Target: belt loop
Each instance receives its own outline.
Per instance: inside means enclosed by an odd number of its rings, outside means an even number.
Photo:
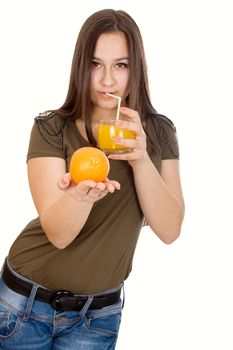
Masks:
[[[123,310],[125,302],[125,293],[124,282],[122,282],[123,298],[122,303],[122,310]]]
[[[32,309],[35,298],[37,291],[37,290],[39,286],[35,284],[33,284],[30,294],[29,298],[28,296],[28,301],[24,315],[22,319],[22,321],[26,321],[25,322],[29,319]]]
[[[85,315],[92,302],[94,297],[93,296],[89,296],[87,301],[83,307],[80,312],[80,317],[83,318],[84,318]]]

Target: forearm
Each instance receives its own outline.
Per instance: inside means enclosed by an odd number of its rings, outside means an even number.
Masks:
[[[134,179],[137,193],[141,208],[143,212],[147,222],[152,229],[159,237],[162,240],[166,243],[172,243],[179,235],[184,213],[184,209],[182,204],[174,193],[169,188],[165,183],[150,159],[147,156],[144,161],[138,165],[133,166]]]
[[[93,205],[93,203],[89,203],[85,201],[75,199],[67,193],[65,192],[60,196],[62,197],[44,212],[40,216],[41,224],[48,238],[57,248],[62,249],[71,243],[80,232],[84,225],[89,215]]]

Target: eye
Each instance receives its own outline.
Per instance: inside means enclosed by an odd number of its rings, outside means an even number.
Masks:
[[[94,60],[92,62],[92,67],[95,68],[99,68],[101,66],[99,62]]]
[[[116,67],[119,69],[127,69],[129,65],[128,64],[123,62],[120,62],[116,64]]]

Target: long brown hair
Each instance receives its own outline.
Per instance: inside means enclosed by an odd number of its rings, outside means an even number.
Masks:
[[[134,20],[125,12],[121,10],[116,11],[112,9],[105,9],[94,13],[85,21],[80,31],[76,44],[72,63],[69,87],[66,99],[64,103],[56,112],[62,118],[74,120],[78,118],[84,119],[87,136],[91,144],[96,145],[96,142],[92,132],[91,121],[91,117],[92,103],[90,97],[91,66],[96,43],[100,35],[107,32],[122,32],[126,35],[129,53],[129,65],[130,73],[129,90],[130,92],[126,99],[128,107],[138,111],[143,120],[150,115],[157,113],[150,102],[146,61],[144,51],[142,38],[138,27]]]

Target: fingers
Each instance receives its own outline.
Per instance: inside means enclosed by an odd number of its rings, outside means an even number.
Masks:
[[[71,181],[72,181],[69,173],[67,173],[59,179],[57,183],[58,188],[62,190],[63,190],[69,187],[71,183]]]
[[[97,182],[94,187],[90,187],[87,191],[87,194],[91,194],[90,193],[92,194],[90,195],[97,196],[102,192],[106,190],[106,188],[105,184],[101,182]]]
[[[109,192],[115,192],[110,190],[108,189],[112,188],[110,189],[114,188],[115,191],[115,189],[120,190],[121,186],[119,182],[114,180],[109,180],[107,177],[105,181],[108,191],[109,190]]]
[[[143,147],[145,142],[145,137],[143,136],[137,136],[136,139],[132,139],[118,138],[114,138],[114,143],[124,146],[124,147],[133,149],[138,148],[138,149]]]
[[[113,181],[106,178],[105,182],[99,182],[95,183],[94,181],[90,181],[91,186],[89,188],[88,186],[89,182],[87,181],[83,181],[83,183],[78,184],[81,185],[83,190],[82,195],[82,199],[88,202],[95,202],[100,199],[104,197],[109,193],[114,193],[116,189],[118,190],[120,189],[120,185],[117,181]]]
[[[96,183],[96,187],[92,189],[91,190],[92,194],[95,195],[99,196],[101,193],[106,194],[110,192],[110,193],[114,193],[116,189],[119,190],[120,190],[120,186],[119,182],[106,179],[104,183],[102,182],[100,182]]]
[[[122,113],[128,116],[131,120],[136,122],[140,121],[140,117],[138,112],[132,109],[125,107],[121,107],[120,109],[121,113]]]
[[[132,121],[134,122],[122,120],[118,120],[116,123],[117,126],[121,128],[133,131],[138,135],[140,136],[144,134],[144,130],[143,129],[140,121]]]
[[[81,182],[77,185],[77,191],[80,196],[81,194],[81,198],[83,198],[83,196],[86,196],[91,190],[96,188],[96,182],[95,182],[91,180],[86,180]]]

